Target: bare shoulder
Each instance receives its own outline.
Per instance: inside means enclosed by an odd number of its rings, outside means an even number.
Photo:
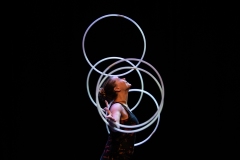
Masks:
[[[122,105],[118,103],[116,103],[112,105],[110,109],[112,111],[117,111],[121,112],[122,110]]]

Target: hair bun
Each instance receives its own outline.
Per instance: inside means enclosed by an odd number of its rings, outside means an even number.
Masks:
[[[106,96],[104,88],[100,88],[99,91],[99,92],[103,97],[107,97]]]

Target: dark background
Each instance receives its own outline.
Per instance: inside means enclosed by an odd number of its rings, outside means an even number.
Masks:
[[[96,19],[107,14],[122,14],[134,20],[142,29],[146,38],[146,54],[143,59],[153,65],[158,71],[163,79],[165,90],[165,97],[159,125],[157,130],[147,142],[135,148],[134,159],[171,159],[176,158],[195,159],[201,157],[217,158],[225,156],[236,158],[239,147],[238,135],[239,127],[239,106],[236,102],[239,95],[239,86],[237,78],[239,74],[239,49],[237,41],[239,38],[237,22],[239,18],[234,4],[211,4],[204,1],[186,3],[169,1],[165,2],[141,2],[103,1],[99,2],[67,1],[49,1],[48,3],[39,1],[18,4],[12,14],[14,18],[12,48],[17,50],[12,53],[12,104],[10,116],[2,121],[2,141],[4,154],[3,159],[85,159],[99,159],[107,139],[107,132],[105,126],[87,93],[86,84],[87,76],[91,68],[84,57],[82,49],[82,38],[87,27]],[[128,20],[117,17],[109,17],[98,22],[90,29],[86,38],[85,47],[87,55],[92,65],[103,58],[113,56],[128,58],[140,58],[143,50],[143,41],[139,30]],[[141,122],[148,120],[156,111],[153,101],[149,97],[144,95],[140,105],[134,112]],[[162,99],[155,82],[143,74],[145,90],[149,91],[156,99],[158,103]],[[125,77],[132,84],[132,88],[140,88],[140,82],[137,74],[133,72]],[[156,124],[137,134],[137,143],[148,137]],[[99,74],[93,70],[90,80],[90,90],[93,95]],[[129,94],[129,103],[132,107],[138,99],[139,92]],[[99,67],[102,71],[115,60],[103,62]],[[154,74],[154,71],[143,64],[139,66]]]

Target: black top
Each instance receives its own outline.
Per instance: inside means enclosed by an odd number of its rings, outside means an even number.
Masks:
[[[136,133],[131,133],[113,132],[111,130],[103,153],[100,159],[101,160],[128,160],[132,157],[134,150],[134,145],[136,137]],[[139,123],[137,119],[133,113],[124,105],[120,103],[128,113],[128,119],[124,120],[120,120],[120,124],[127,125],[134,125],[139,124]],[[119,129],[127,130],[131,130],[131,128],[121,128]],[[119,102],[114,102],[117,103]],[[112,104],[110,107],[111,108]]]

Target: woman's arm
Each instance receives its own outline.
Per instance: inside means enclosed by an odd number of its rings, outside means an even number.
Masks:
[[[110,109],[110,111],[106,106],[105,110],[107,111],[108,115],[106,117],[109,123],[110,127],[112,131],[116,132],[116,130],[114,130],[114,127],[119,128],[121,127],[117,124],[120,124],[121,114],[122,108],[121,104],[117,103],[116,103],[112,105]],[[106,105],[108,105],[107,102],[106,103],[105,101]]]

